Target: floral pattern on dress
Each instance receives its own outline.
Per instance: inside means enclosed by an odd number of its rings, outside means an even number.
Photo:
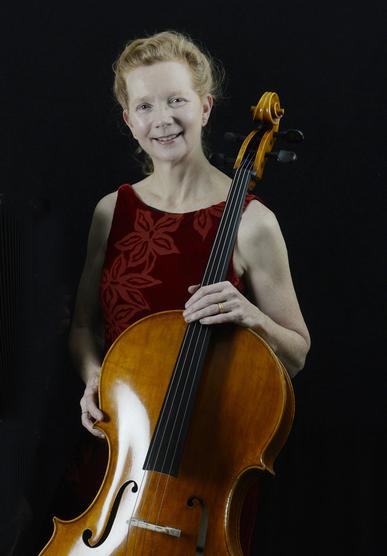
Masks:
[[[223,202],[216,205],[203,209],[198,210],[194,215],[193,224],[194,229],[198,232],[203,241],[211,229],[213,225],[213,217],[220,218],[223,212],[224,208],[224,202]]]
[[[152,212],[145,210],[137,209],[132,231],[114,244],[114,248],[119,252],[111,265],[103,270],[101,281],[101,303],[105,313],[109,314],[110,318],[105,330],[106,340],[110,343],[122,332],[137,313],[151,310],[141,290],[157,285],[162,282],[151,275],[157,257],[172,254],[179,254],[179,250],[170,234],[178,229],[183,215],[165,214],[154,223]]]
[[[152,212],[139,209],[136,212],[136,219],[134,225],[134,232],[130,232],[119,241],[115,243],[115,248],[121,251],[128,252],[127,266],[137,266],[143,263],[148,264],[149,260],[160,255],[166,255],[174,253],[180,253],[172,237],[167,232],[175,232],[179,226],[182,215],[177,215],[166,214],[155,223],[153,222]]]

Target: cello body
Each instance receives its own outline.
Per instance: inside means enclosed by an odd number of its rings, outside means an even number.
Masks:
[[[294,415],[294,397],[290,379],[282,364],[267,343],[252,330],[232,325],[204,326],[197,322],[186,325],[181,311],[168,311],[148,316],[133,324],[118,337],[106,355],[100,377],[99,404],[106,420],[95,425],[105,433],[109,448],[109,457],[104,479],[94,500],[82,515],[68,522],[54,517],[54,534],[39,556],[243,556],[240,539],[240,517],[247,491],[260,473],[273,472],[273,464],[289,433]],[[234,167],[235,173],[201,286],[225,281],[248,187],[262,176],[264,165],[278,135],[279,122],[284,112],[275,93],[266,92],[251,112],[258,125],[244,140]],[[280,150],[275,156],[280,161],[295,160],[295,154]],[[293,130],[291,135],[299,141],[302,134]],[[258,138],[258,150],[248,150]]]
[[[261,472],[273,472],[273,463],[288,435],[294,416],[294,398],[290,380],[282,364],[267,344],[254,331],[236,326],[222,325],[215,327],[203,370],[177,474],[143,470],[144,463],[184,334],[187,326],[180,311],[169,311],[148,316],[132,325],[119,336],[106,355],[102,369],[100,387],[100,406],[106,417],[96,426],[105,433],[109,446],[109,458],[104,480],[93,502],[83,514],[69,522],[54,518],[54,534],[39,556],[198,556],[243,556],[239,535],[240,514],[247,490]]]

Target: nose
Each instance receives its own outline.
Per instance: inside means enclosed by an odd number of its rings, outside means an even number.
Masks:
[[[167,127],[173,123],[172,111],[171,107],[163,105],[158,108],[155,113],[155,124],[156,128],[163,128]]]

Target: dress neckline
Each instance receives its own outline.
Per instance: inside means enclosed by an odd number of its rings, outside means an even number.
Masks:
[[[162,210],[155,207],[144,202],[135,190],[131,184],[127,183],[127,185],[139,203],[151,210],[155,212],[164,214],[173,215],[179,216],[190,215],[194,214],[202,210],[206,210],[210,209],[214,207],[220,207],[225,205],[225,201],[221,201],[212,205],[191,211],[183,212],[171,212]]]

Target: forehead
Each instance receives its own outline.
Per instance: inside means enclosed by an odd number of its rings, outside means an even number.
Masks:
[[[168,94],[168,91],[174,90],[175,92],[192,90],[192,77],[189,67],[184,63],[176,61],[167,61],[163,62],[158,62],[151,65],[141,66],[129,72],[125,79],[129,98],[132,100],[149,96]]]

